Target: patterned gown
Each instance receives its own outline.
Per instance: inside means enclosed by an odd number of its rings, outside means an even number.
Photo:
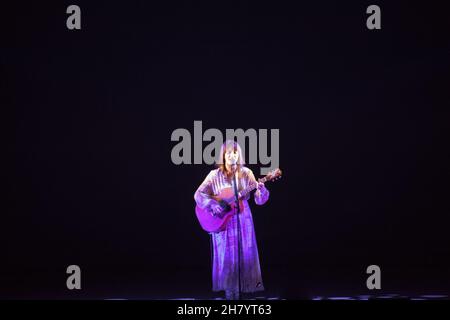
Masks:
[[[237,240],[238,228],[236,214],[229,221],[225,230],[218,233],[210,233],[211,237],[213,250],[213,264],[212,275],[213,291],[218,291],[227,290],[238,292],[238,244]],[[261,274],[258,251],[253,222],[252,214],[248,202],[250,195],[243,199],[244,210],[240,215],[241,245],[240,265],[241,281],[241,292],[254,292],[264,290]],[[232,187],[231,178],[229,181],[220,169],[215,169],[210,172],[195,193],[194,198],[199,207],[204,208],[212,203],[211,195],[218,195],[222,189]],[[243,167],[241,169],[242,174],[237,183],[239,191],[247,187],[249,183],[254,182],[255,178],[252,172],[249,168]],[[269,191],[263,187],[262,190],[254,192],[254,199],[256,204],[261,205],[265,203],[269,197]]]

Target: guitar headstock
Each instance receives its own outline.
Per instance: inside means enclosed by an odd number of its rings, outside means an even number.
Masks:
[[[270,171],[269,172],[264,178],[265,181],[271,181],[275,180],[280,179],[282,175],[282,171],[278,168],[275,169]]]

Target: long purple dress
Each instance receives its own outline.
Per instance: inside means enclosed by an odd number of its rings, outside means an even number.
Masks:
[[[238,232],[237,217],[235,214],[229,221],[225,230],[218,233],[211,233],[213,252],[213,268],[212,273],[213,287],[213,291],[238,291],[238,247],[237,236]],[[247,195],[243,202],[244,204],[244,210],[240,215],[241,245],[240,266],[241,292],[254,292],[264,290],[261,274],[258,252],[254,228],[252,214],[248,202],[250,195]],[[212,203],[211,195],[216,195],[220,193],[222,189],[232,187],[231,180],[230,182],[219,168],[211,171],[199,187],[195,193],[194,198],[198,206],[204,208]],[[252,172],[249,168],[243,167],[241,169],[242,174],[238,181],[238,189],[239,191],[247,187],[250,182],[256,181]],[[269,191],[265,188],[254,193],[255,204],[262,205],[269,199]]]

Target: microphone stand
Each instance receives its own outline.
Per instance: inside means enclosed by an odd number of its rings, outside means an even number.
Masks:
[[[234,175],[233,182],[234,180],[234,191],[236,207],[237,221],[238,246],[238,296],[238,300],[242,299],[241,298],[241,272],[240,268],[241,256],[241,235],[240,216],[240,212],[239,197],[237,185],[237,170]]]

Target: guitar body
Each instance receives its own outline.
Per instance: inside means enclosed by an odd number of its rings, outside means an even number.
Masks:
[[[223,210],[220,214],[213,216],[211,211],[209,207],[201,208],[197,205],[195,209],[196,214],[201,226],[205,231],[214,233],[224,231],[230,218],[237,213],[237,208],[233,188],[224,188],[215,198],[221,206]],[[243,202],[241,199],[239,202],[240,212],[243,212],[244,208]]]

